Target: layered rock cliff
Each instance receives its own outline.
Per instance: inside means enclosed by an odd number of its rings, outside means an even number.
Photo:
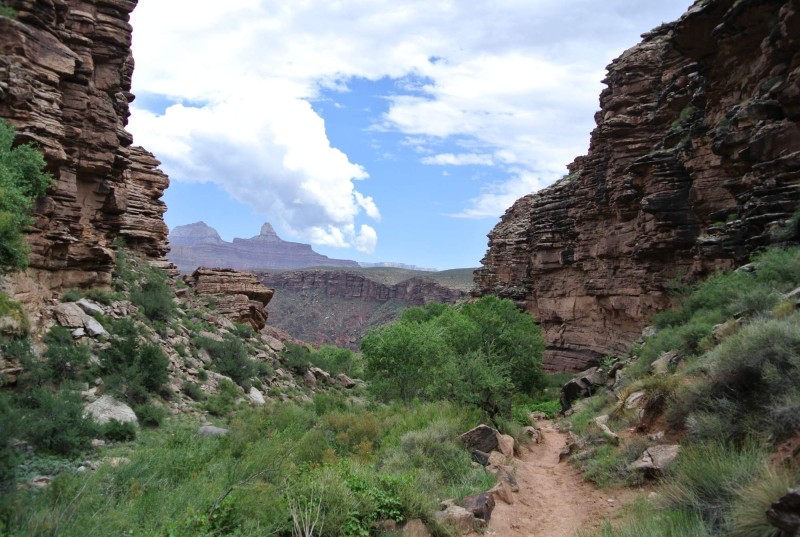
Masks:
[[[265,308],[273,296],[274,290],[266,287],[258,280],[254,274],[227,269],[198,268],[191,276],[185,276],[184,281],[199,295],[215,297],[215,307],[218,312],[234,321],[250,325],[254,330],[259,331],[265,327],[268,317],[268,313]]]
[[[234,238],[232,243],[221,239],[217,231],[203,222],[174,227],[169,236],[171,248],[167,258],[182,271],[191,271],[200,266],[226,267],[241,270],[274,269],[290,269],[325,266],[336,267],[359,267],[358,263],[351,260],[333,259],[313,251],[311,245],[282,240],[268,222],[263,225],[259,234],[249,239]]]
[[[569,175],[551,187],[517,200],[489,235],[489,248],[475,277],[478,294],[495,294],[516,300],[541,321],[547,341],[545,367],[552,371],[582,369],[608,354],[625,352],[654,313],[671,304],[665,289],[671,280],[696,278],[744,262],[751,253],[772,244],[797,240],[797,226],[789,222],[800,200],[800,7],[796,2],[773,0],[700,0],[677,22],[666,24],[643,36],[643,41],[612,62],[608,70],[588,154],[569,165]]]
[[[0,116],[16,126],[19,142],[33,142],[41,148],[56,183],[35,209],[35,223],[30,235],[31,250],[28,291],[34,282],[46,291],[109,284],[115,262],[112,243],[119,238],[144,257],[157,262],[167,252],[167,229],[161,217],[167,208],[160,199],[169,180],[158,168],[159,162],[144,149],[132,146],[132,136],[125,131],[129,110],[132,68],[130,14],[136,4],[136,0],[5,0],[5,4],[17,12],[16,18],[0,17]],[[26,293],[25,281],[19,281],[17,287]]]
[[[276,289],[275,296],[270,305],[270,309],[273,313],[272,324],[296,337],[315,344],[330,343],[357,350],[361,339],[371,327],[396,320],[402,310],[411,306],[421,306],[431,302],[454,303],[468,296],[465,291],[443,285],[425,277],[415,277],[390,285],[376,281],[364,275],[345,270],[304,270],[279,272],[257,272],[258,279],[268,287]]]

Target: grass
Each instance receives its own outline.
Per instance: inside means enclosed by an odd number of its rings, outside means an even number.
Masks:
[[[316,406],[283,405],[239,412],[230,424],[231,434],[224,438],[197,438],[192,422],[172,421],[159,432],[143,429],[135,449],[124,452],[131,462],[113,468],[107,465],[87,474],[63,473],[41,495],[24,489],[3,497],[0,517],[13,535],[56,534],[66,536],[127,534],[132,529],[135,535],[249,535],[290,534],[291,507],[320,504],[320,535],[367,535],[373,523],[386,517],[399,521],[414,517],[429,518],[437,499],[485,491],[495,483],[482,468],[474,469],[465,450],[453,438],[472,424],[474,417],[446,404],[401,406],[357,407],[338,401],[348,409],[319,413]]]

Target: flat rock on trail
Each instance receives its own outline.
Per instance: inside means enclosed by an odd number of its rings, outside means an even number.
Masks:
[[[514,495],[515,504],[509,505],[499,501],[493,512],[486,535],[497,537],[571,537],[579,530],[586,530],[599,527],[603,520],[610,518],[635,496],[635,492],[629,489],[600,489],[584,479],[574,466],[566,462],[559,463],[559,454],[565,445],[567,436],[556,429],[551,422],[543,421],[540,425],[544,434],[542,443],[523,447],[523,455],[515,461],[519,492]]]

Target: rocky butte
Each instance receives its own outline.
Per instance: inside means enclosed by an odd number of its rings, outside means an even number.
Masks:
[[[159,162],[143,148],[132,146],[132,137],[125,129],[133,96],[130,92],[133,67],[129,15],[137,3],[132,0],[5,0],[5,4],[16,11],[17,18],[0,17],[0,116],[16,127],[20,142],[33,142],[41,148],[56,183],[35,210],[35,224],[30,235],[31,252],[29,272],[12,278],[17,299],[32,304],[60,289],[108,285],[116,261],[111,243],[118,238],[145,258],[157,263],[167,251],[167,228],[161,217],[167,208],[160,199],[169,180],[158,168]]]
[[[493,294],[514,299],[542,322],[547,344],[545,367],[551,371],[583,369],[608,354],[624,353],[639,336],[653,314],[671,304],[667,286],[676,279],[693,279],[739,264],[763,247],[796,239],[800,178],[800,18],[797,2],[770,0],[704,0],[696,2],[678,21],[656,28],[609,65],[588,153],[571,163],[568,175],[553,186],[517,200],[489,235],[489,248],[475,277],[478,295]]]
[[[189,272],[200,266],[224,267],[243,270],[260,269],[290,269],[325,266],[338,267],[360,267],[357,262],[349,260],[333,259],[313,251],[310,245],[282,240],[268,222],[263,225],[259,234],[249,239],[234,238],[232,243],[222,240],[217,231],[203,222],[176,227],[169,233],[170,247],[168,259],[182,271]]]

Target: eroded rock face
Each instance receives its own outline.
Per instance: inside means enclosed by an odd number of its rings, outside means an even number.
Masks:
[[[20,140],[37,144],[42,150],[56,183],[35,209],[35,224],[29,239],[32,247],[30,276],[46,289],[56,291],[70,287],[95,286],[109,283],[115,261],[112,243],[119,236],[146,258],[159,259],[167,252],[167,229],[161,217],[166,209],[160,199],[169,180],[158,168],[159,162],[144,149],[132,146],[132,137],[125,129],[133,96],[130,92],[133,67],[129,16],[136,4],[136,0],[8,0],[4,3],[18,12],[17,20],[0,17],[0,116],[15,126]]]
[[[189,277],[185,277],[184,281],[198,294],[216,297],[216,309],[223,315],[234,321],[251,325],[255,330],[259,331],[265,327],[268,316],[266,306],[272,298],[274,291],[266,287],[251,273],[235,271],[231,269],[209,268],[200,267]]]
[[[577,371],[596,364],[603,355],[623,353],[639,335],[652,314],[671,305],[664,285],[676,277],[699,277],[744,262],[751,253],[771,244],[797,240],[797,230],[786,226],[800,199],[800,17],[796,2],[712,0],[695,4],[681,19],[645,34],[643,42],[625,52],[609,66],[588,154],[569,165],[569,175],[553,186],[517,200],[489,235],[489,249],[475,277],[478,295],[493,294],[513,299],[541,321],[546,339],[545,369],[552,371]]]

